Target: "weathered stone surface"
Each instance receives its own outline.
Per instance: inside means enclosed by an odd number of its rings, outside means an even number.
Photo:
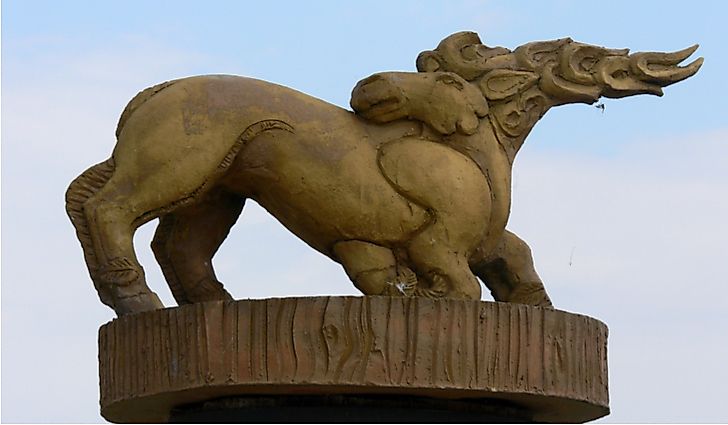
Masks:
[[[99,362],[102,416],[114,422],[165,422],[174,406],[239,395],[382,394],[457,399],[483,398],[508,400],[531,411],[535,421],[576,422],[590,420],[608,414],[607,355],[607,327],[596,319],[561,311],[525,305],[467,300],[390,297],[318,297],[208,302],[123,316],[101,327],[99,334]]]
[[[89,273],[103,303],[122,315],[164,307],[147,285],[133,245],[133,236],[139,225],[160,218],[152,248],[178,304],[232,299],[214,274],[212,259],[249,199],[256,201],[306,243],[342,266],[354,285],[366,295],[403,295],[480,300],[482,281],[498,301],[548,307],[552,305],[525,242],[506,229],[510,212],[512,163],[534,125],[553,107],[571,103],[594,103],[601,97],[617,98],[642,94],[662,95],[662,88],[691,77],[702,67],[702,58],[681,67],[698,45],[673,53],[635,53],[580,43],[567,38],[529,43],[513,49],[486,46],[474,32],[460,32],[445,38],[435,49],[422,52],[416,60],[418,72],[382,72],[363,79],[354,88],[351,99],[352,112],[286,87],[246,77],[218,75],[197,76],[170,81],[144,90],[132,99],[120,117],[113,157],[88,169],[72,182],[66,194],[66,208],[84,252]]]

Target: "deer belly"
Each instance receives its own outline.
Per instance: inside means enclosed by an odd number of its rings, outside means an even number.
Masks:
[[[239,192],[255,200],[290,230],[318,250],[328,254],[334,242],[345,240],[364,240],[387,245],[396,245],[404,242],[431,219],[426,210],[397,192],[383,176],[377,164],[377,149],[366,143],[351,139],[327,140],[326,136],[306,137],[281,131],[263,134],[249,143],[236,159],[232,176],[226,180],[237,186]]]

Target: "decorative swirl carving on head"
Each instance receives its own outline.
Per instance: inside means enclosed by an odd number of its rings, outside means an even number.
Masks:
[[[504,101],[530,88],[534,81],[538,81],[538,86],[549,99],[551,106],[576,102],[593,103],[601,96],[616,98],[638,94],[662,95],[661,87],[680,81],[696,73],[702,64],[702,58],[682,68],[677,65],[695,51],[698,45],[673,53],[639,53],[629,56],[629,49],[612,49],[576,42],[569,38],[528,43],[517,48],[513,51],[502,47],[489,47],[483,44],[475,32],[459,32],[445,38],[434,50],[422,52],[417,59],[417,69],[421,72],[454,72],[468,81],[477,83],[489,101]],[[525,77],[529,72],[533,76]]]
[[[421,52],[416,61],[418,72],[435,72],[439,71],[454,72],[469,81],[474,80],[490,70],[508,68],[514,65],[510,50],[502,47],[489,47],[483,44],[477,34],[473,32],[458,32],[442,40],[435,50]]]
[[[609,49],[602,47],[575,42],[570,39],[556,40],[563,43],[555,50],[541,63],[538,71],[541,75],[540,88],[555,100],[553,104],[576,103],[594,103],[603,93],[604,86],[596,74],[610,61],[616,61],[620,63],[627,58],[630,49]],[[543,43],[548,44],[553,42],[537,42],[524,46],[537,45]]]
[[[697,46],[673,53],[640,53],[629,56],[629,49],[612,49],[576,42],[569,38],[527,43],[513,50],[485,45],[475,32],[458,32],[443,39],[436,48],[419,54],[416,63],[419,73],[382,73],[359,82],[352,95],[352,107],[360,116],[382,123],[402,118],[424,121],[441,134],[450,134],[456,131],[468,135],[476,133],[480,119],[488,115],[501,142],[516,151],[532,127],[551,107],[569,103],[593,103],[603,96],[616,98],[644,93],[662,95],[662,87],[689,77],[701,67],[702,58],[684,67],[676,66],[693,53]]]

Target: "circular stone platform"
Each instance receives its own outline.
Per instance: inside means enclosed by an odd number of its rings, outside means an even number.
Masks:
[[[306,421],[316,421],[316,405],[323,419],[338,410],[342,422],[356,409],[372,412],[375,405],[392,422],[408,408],[410,412],[449,411],[464,422],[474,422],[473,415],[481,411],[483,422],[510,418],[516,422],[585,422],[608,414],[607,361],[607,328],[602,322],[582,315],[516,304],[442,299],[371,297],[304,297],[195,304],[126,316],[105,324],[99,331],[99,363],[102,416],[114,422],[214,421],[213,412],[224,422],[280,422],[282,410],[313,416]],[[244,414],[258,411],[253,421]],[[304,421],[303,417],[292,416],[290,421]],[[271,417],[262,417],[267,408]],[[360,415],[351,421],[363,422]]]

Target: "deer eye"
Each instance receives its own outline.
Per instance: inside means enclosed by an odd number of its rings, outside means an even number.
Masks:
[[[441,74],[443,75],[438,76],[436,80],[438,82],[453,86],[459,90],[463,90],[463,84],[454,77],[451,75],[445,74]]]
[[[586,58],[582,59],[579,65],[582,70],[585,71],[590,71],[598,61],[598,59],[594,57],[584,57]]]
[[[461,53],[464,59],[469,60],[476,60],[480,58],[482,56],[478,50],[479,45],[468,45],[461,49]]]
[[[616,79],[624,79],[628,77],[628,75],[627,71],[623,70],[617,70],[611,74],[612,77]]]

